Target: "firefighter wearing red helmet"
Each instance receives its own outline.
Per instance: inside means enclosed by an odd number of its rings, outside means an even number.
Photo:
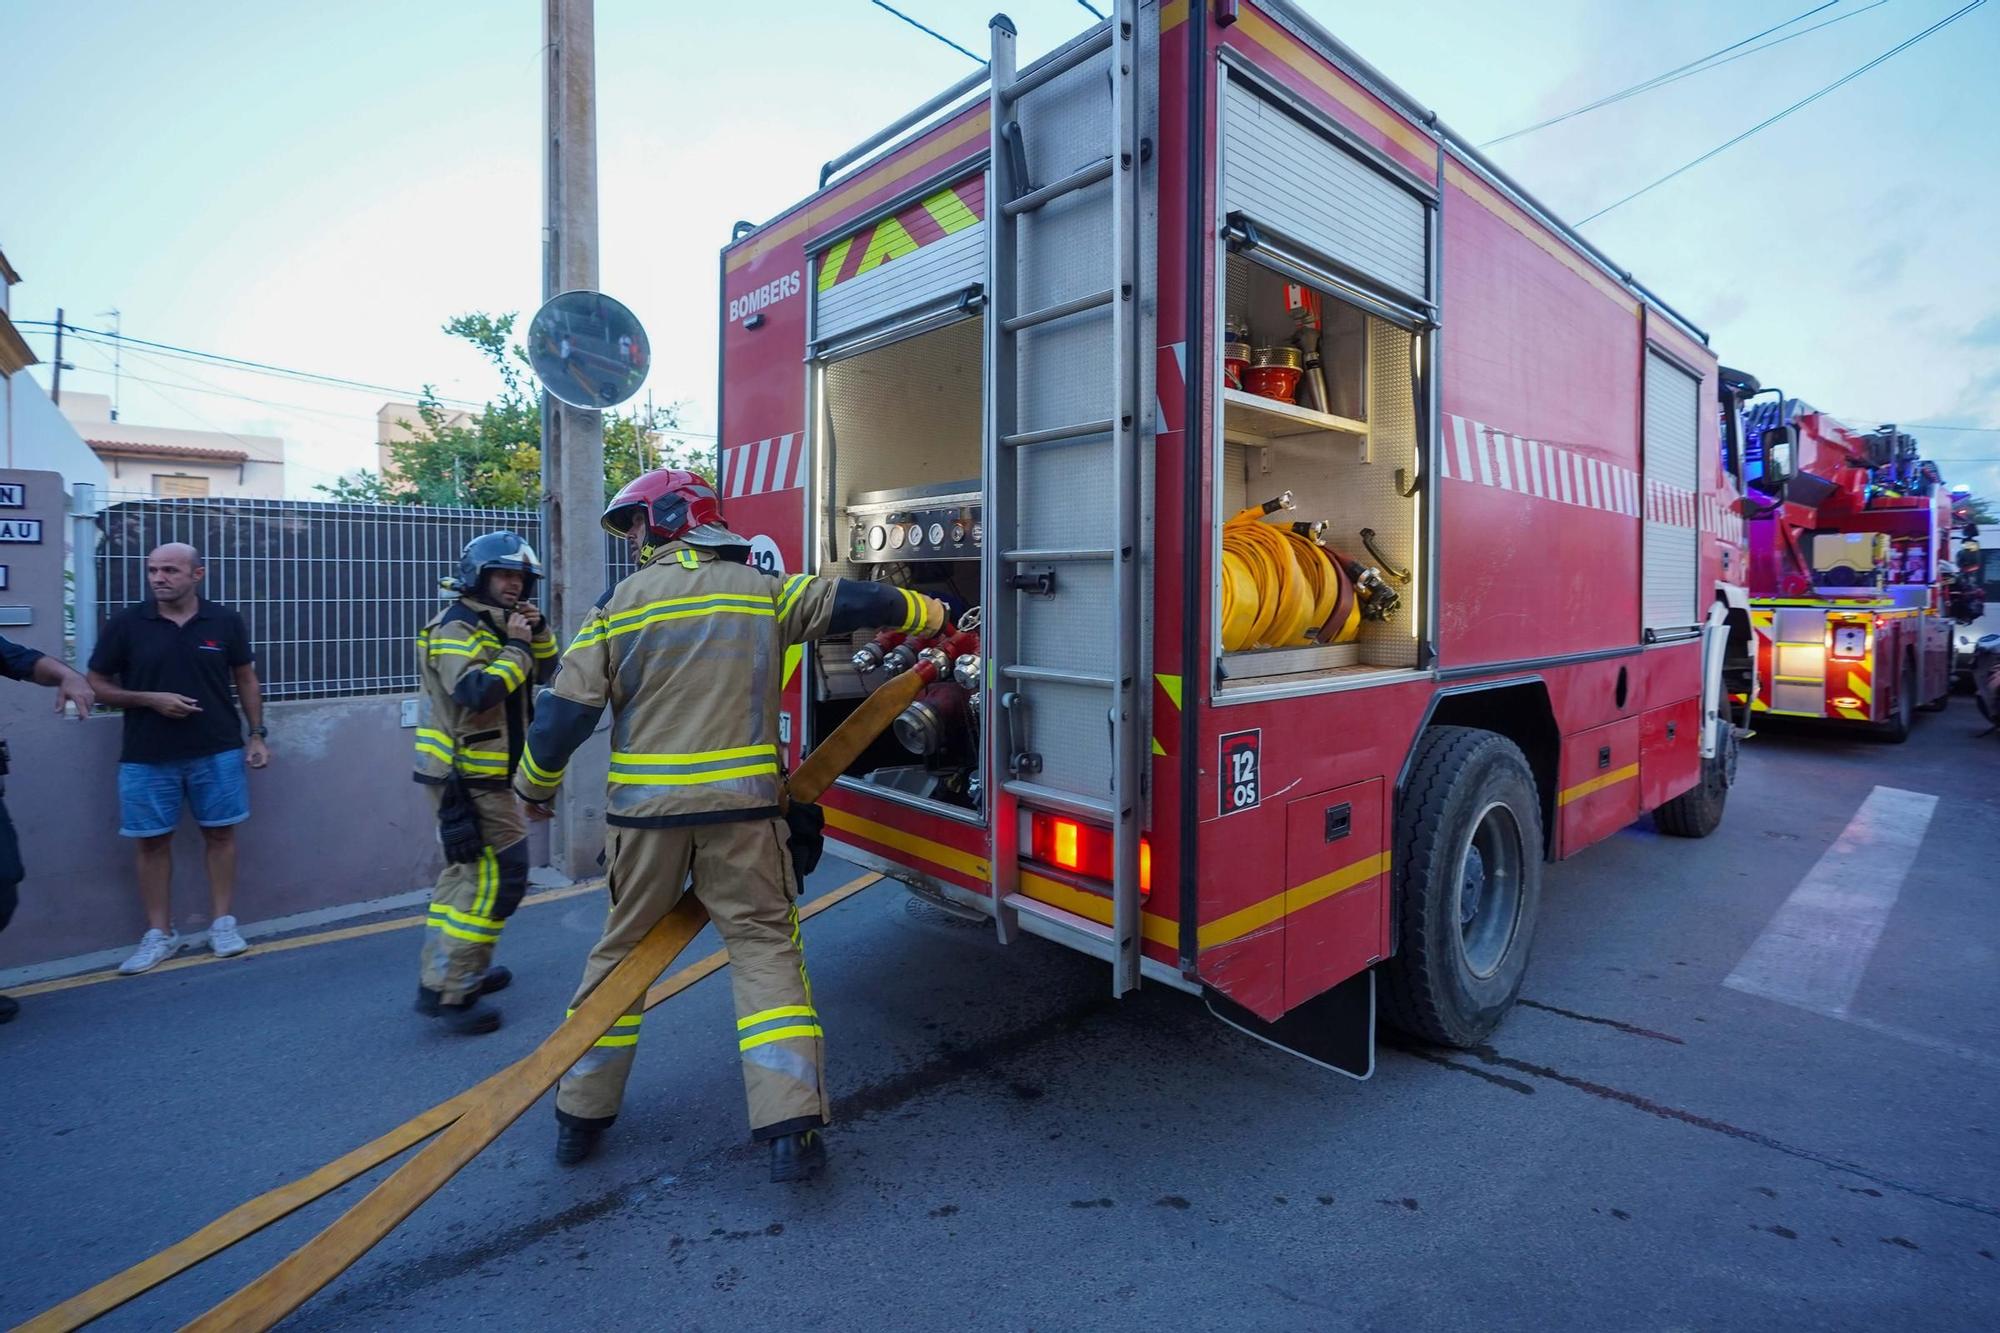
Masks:
[[[714,489],[690,472],[661,469],[636,478],[609,503],[602,524],[631,543],[639,568],[600,599],[576,634],[539,706],[514,782],[515,792],[542,818],[572,753],[591,735],[607,706],[612,712],[606,855],[611,908],[572,1005],[577,1005],[679,900],[689,882],[725,941],[731,964],[739,1049],[753,1138],[772,1143],[772,1180],[806,1180],[825,1162],[821,1129],[828,1121],[820,1025],[800,945],[796,904],[799,888],[781,808],[782,777],[777,715],[790,649],[826,635],[882,626],[934,634],[947,618],[942,602],[885,584],[797,574],[781,580],[745,563],[750,543],[725,527]],[[640,999],[563,1078],[557,1100],[558,1162],[583,1161],[616,1117],[636,1050],[643,1010]]]

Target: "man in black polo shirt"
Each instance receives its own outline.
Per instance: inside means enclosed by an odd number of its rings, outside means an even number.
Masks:
[[[56,710],[60,714],[71,701],[77,704],[79,719],[87,718],[94,705],[93,694],[83,677],[60,660],[0,637],[0,674],[15,680],[28,680],[57,688]],[[16,834],[4,804],[0,799],[0,930],[4,930],[18,905],[18,885],[25,876]],[[18,1002],[0,994],[0,1024],[12,1020],[18,1012]],[[0,795],[4,795],[5,762],[0,762]],[[4,741],[0,741],[0,761],[5,758]]]
[[[262,769],[268,762],[260,689],[245,625],[238,613],[197,596],[205,570],[194,547],[176,543],[158,547],[147,558],[147,577],[153,600],[120,612],[106,624],[89,664],[89,681],[101,703],[125,709],[119,780],[122,835],[137,840],[138,883],[149,926],[137,950],[118,969],[127,976],[148,970],[183,947],[170,912],[171,838],[186,803],[204,836],[212,910],[209,941],[217,957],[230,957],[247,949],[231,910],[235,871],[235,826],[250,817],[245,766]],[[232,682],[250,724],[247,750],[231,689]]]

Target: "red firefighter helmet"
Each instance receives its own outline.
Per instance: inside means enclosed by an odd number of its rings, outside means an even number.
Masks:
[[[660,469],[644,473],[627,484],[610,502],[603,514],[602,527],[614,535],[627,536],[632,524],[644,516],[650,545],[660,546],[678,540],[694,545],[714,548],[749,547],[750,541],[732,532],[723,524],[720,503],[713,488],[698,475],[680,469]]]

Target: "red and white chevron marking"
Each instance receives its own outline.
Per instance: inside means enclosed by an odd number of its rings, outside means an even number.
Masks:
[[[1701,531],[1715,533],[1721,540],[1734,544],[1742,544],[1745,539],[1743,517],[1733,503],[1725,503],[1720,496],[1708,495],[1701,498]]]
[[[1444,476],[1471,483],[1505,489],[1564,504],[1594,508],[1671,526],[1698,528],[1735,544],[1744,540],[1742,515],[1719,498],[1644,478],[1639,473],[1566,448],[1520,437],[1452,414],[1440,453],[1440,472]]]
[[[794,433],[727,448],[723,450],[721,487],[723,498],[757,495],[799,488],[805,484],[808,452],[801,444],[802,436]]]
[[[1448,415],[1448,430],[1439,455],[1441,475],[1458,480],[1508,490],[1559,503],[1637,517],[1641,514],[1642,479],[1636,472],[1569,449],[1523,438],[1456,415]]]

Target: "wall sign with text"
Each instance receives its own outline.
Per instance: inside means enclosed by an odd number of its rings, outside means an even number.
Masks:
[[[39,519],[22,519],[0,519],[0,543],[23,544],[40,544],[43,540],[43,522]]]
[[[0,508],[22,508],[26,505],[25,485],[20,483],[0,483]]]

